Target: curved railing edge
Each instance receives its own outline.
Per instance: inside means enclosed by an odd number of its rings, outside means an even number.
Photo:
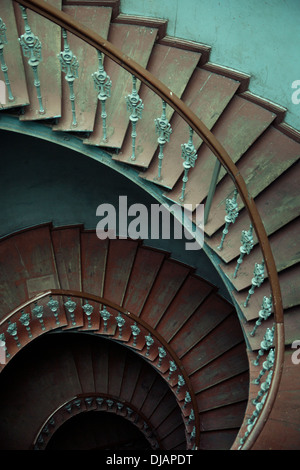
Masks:
[[[274,403],[281,378],[284,359],[284,322],[281,292],[278,275],[273,255],[265,228],[254,201],[249,194],[244,180],[238,169],[224,148],[198,117],[167,87],[149,72],[106,40],[68,15],[45,2],[40,0],[15,0],[20,4],[34,11],[72,33],[104,54],[129,72],[146,85],[172,107],[203,140],[225,169],[232,179],[247,210],[260,245],[268,275],[272,296],[274,311],[274,318],[276,325],[276,356],[274,366],[274,375],[269,392],[262,411],[251,433],[253,439],[248,438],[248,442],[254,443],[261,431],[272,409]],[[243,445],[244,449],[249,446]]]

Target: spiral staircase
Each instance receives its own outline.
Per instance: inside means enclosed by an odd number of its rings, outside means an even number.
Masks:
[[[209,207],[206,217],[204,249],[228,291],[227,297],[197,269],[173,257],[171,248],[168,252],[135,240],[118,238],[100,240],[95,231],[81,225],[55,226],[50,221],[3,236],[0,243],[1,281],[1,332],[6,347],[0,377],[1,449],[100,449],[204,450],[245,448],[258,419],[255,403],[258,392],[266,400],[267,350],[263,350],[259,363],[255,365],[267,329],[271,330],[274,322],[272,314],[256,330],[263,299],[270,297],[271,279],[264,270],[261,284],[253,289],[254,266],[262,262],[263,253],[258,234],[253,233],[253,250],[241,259],[241,232],[249,229],[250,220],[245,201],[236,199],[232,177],[219,167],[211,149],[169,106],[163,111],[161,99],[110,58],[104,60],[105,71],[112,81],[111,96],[95,90],[91,75],[98,70],[103,74],[102,59],[93,47],[70,33],[61,36],[61,27],[27,9],[22,12],[17,2],[2,0],[0,14],[6,28],[6,38],[1,40],[2,71],[8,98],[0,113],[0,129],[30,135],[68,147],[118,171],[158,200],[180,205],[184,190],[184,203]],[[254,96],[248,91],[249,77],[209,63],[209,47],[166,36],[166,21],[122,15],[118,0],[96,1],[48,0],[50,4],[106,39],[123,54],[139,64],[170,89],[196,114],[224,147],[244,179],[260,215],[273,252],[280,284],[284,314],[284,345],[283,362],[279,367],[280,377],[271,408],[250,449],[298,449],[300,444],[299,367],[292,359],[294,342],[300,339],[299,312],[299,133],[284,123],[284,112],[281,108]],[[26,24],[42,43],[42,61],[31,62],[23,56],[18,38],[24,34]],[[183,182],[184,167],[177,150],[192,137],[198,159]],[[66,81],[60,69],[58,57],[66,44],[79,62],[78,75],[70,73]],[[170,122],[173,133],[163,149],[163,158],[153,123],[161,114],[165,123]],[[129,120],[124,98],[131,94],[142,98],[144,114]],[[238,204],[239,215],[225,232],[226,200]],[[256,382],[261,370],[266,373]]]

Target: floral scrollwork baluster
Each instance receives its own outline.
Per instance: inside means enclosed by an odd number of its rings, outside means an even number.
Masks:
[[[251,296],[254,294],[254,291],[256,287],[260,287],[264,280],[264,259],[261,264],[257,263],[255,263],[254,273],[254,277],[252,279],[252,285],[248,293],[248,295],[244,303],[244,307],[247,307],[248,304]]]
[[[234,273],[233,277],[236,278],[237,276],[238,271],[242,262],[243,262],[243,258],[246,254],[250,254],[251,251],[254,245],[253,238],[253,227],[251,223],[248,231],[244,230],[243,229],[241,239],[240,256],[238,260],[237,259],[237,264]]]
[[[135,347],[136,347],[137,341],[137,336],[138,336],[140,332],[140,328],[138,326],[136,322],[132,325],[131,326],[132,334],[134,338],[133,345]]]
[[[125,323],[125,319],[122,317],[121,313],[118,313],[118,317],[117,315],[116,319],[119,330],[119,339],[123,338],[122,337],[122,329]]]
[[[38,306],[36,301],[35,304],[35,306],[32,311],[33,315],[38,319],[41,325],[42,330],[44,331],[46,329],[44,324],[43,317],[43,306],[39,305]]]
[[[183,182],[182,188],[181,195],[179,199],[182,203],[183,202],[185,198],[185,194],[186,186],[188,180],[188,176],[189,170],[195,166],[195,163],[197,159],[197,153],[193,143],[193,130],[190,126],[189,133],[189,142],[181,145],[182,150],[181,157],[184,161],[183,163],[184,175],[182,180]]]
[[[226,200],[226,204],[225,208],[226,212],[225,221],[225,226],[222,233],[222,236],[220,244],[217,248],[222,251],[225,238],[228,233],[228,229],[231,223],[234,223],[239,214],[237,200],[238,191],[235,188],[234,193],[232,198],[227,198]]]
[[[0,57],[1,69],[4,75],[5,83],[8,93],[8,97],[9,101],[14,101],[14,97],[12,93],[10,82],[8,75],[8,69],[4,56],[4,47],[6,43],[7,45],[6,28],[7,30],[6,25],[3,21],[1,17],[0,20]],[[4,104],[6,103],[1,103]]]
[[[74,313],[76,308],[76,304],[74,301],[73,302],[69,296],[68,299],[65,303],[65,307],[69,313],[71,318],[72,325],[75,326],[76,326],[75,314]]]
[[[170,141],[170,136],[172,132],[171,126],[166,116],[166,102],[162,100],[162,114],[160,118],[155,119],[155,129],[158,136],[159,153],[158,158],[158,172],[157,181],[160,181],[162,177],[161,173],[162,167],[162,161],[164,156],[163,151],[165,144]]]
[[[50,299],[47,305],[53,313],[53,314],[55,318],[56,324],[58,325],[60,324],[59,317],[59,311],[58,313],[59,307],[59,303],[57,300],[53,299],[51,295],[50,294]]]
[[[273,325],[272,329],[268,328],[267,329],[265,334],[263,340],[260,345],[261,349],[258,352],[258,354],[256,360],[254,361],[254,365],[258,366],[259,364],[260,357],[264,355],[266,351],[268,351],[271,346],[273,345],[274,333],[275,328]]]
[[[25,313],[23,309],[21,312],[21,316],[19,319],[20,323],[24,325],[22,326],[25,326],[29,338],[32,338],[32,335],[30,327],[30,315],[29,313]]]
[[[175,372],[177,370],[177,366],[175,362],[173,361],[169,361],[169,371],[168,380],[170,380],[172,376],[173,372]]]
[[[149,334],[145,336],[147,350],[146,351],[146,357],[148,357],[150,353],[150,348],[153,344],[154,343],[154,339],[152,337],[150,333]]]
[[[101,112],[103,135],[103,142],[107,142],[107,134],[106,121],[107,117],[106,108],[106,101],[111,95],[111,90],[112,82],[110,78],[107,74],[104,68],[103,63],[103,56],[101,52],[97,50],[99,63],[98,71],[92,74],[93,79],[95,88],[98,93],[98,99],[101,104]]]
[[[2,344],[1,345],[1,349],[2,347],[5,352],[6,358],[10,358],[10,354],[7,349],[6,342],[5,334],[4,333],[0,333],[0,340]],[[3,359],[2,357],[1,359]]]
[[[62,29],[62,35],[64,42],[64,50],[57,56],[59,59],[61,65],[61,69],[64,74],[65,72],[65,79],[67,82],[69,87],[70,93],[69,100],[70,98],[72,113],[72,126],[76,127],[77,123],[75,103],[74,82],[77,77],[78,79],[78,70],[79,64],[77,58],[70,49],[67,37],[67,31],[64,29]]]
[[[106,306],[103,306],[103,308],[100,312],[100,314],[104,322],[104,331],[106,334],[107,330],[107,322],[109,319],[111,315],[106,308]]]
[[[159,355],[158,368],[160,368],[162,363],[163,358],[165,357],[167,353],[166,352],[164,348],[162,347],[158,347]]]
[[[132,74],[132,83],[133,81],[132,93],[124,98],[126,99],[127,109],[130,114],[129,118],[131,122],[132,126],[132,131],[131,135],[132,139],[132,151],[131,160],[136,160],[136,135],[137,137],[136,130],[136,125],[138,120],[142,118],[142,111],[144,107],[142,100],[139,96],[136,88],[136,84],[137,78]]]
[[[21,346],[18,336],[17,327],[16,323],[10,323],[8,326],[7,331],[13,338],[15,340],[18,347],[19,349]]]
[[[250,333],[251,336],[255,336],[255,333],[258,327],[261,325],[262,321],[267,320],[271,314],[272,312],[272,296],[268,297],[264,296],[262,304],[262,307],[258,314],[259,316],[258,320],[257,320],[253,329]]]
[[[178,394],[181,388],[181,387],[185,385],[185,381],[183,376],[182,375],[178,375],[178,381],[177,385],[176,394]]]
[[[86,302],[82,307],[87,317],[88,321],[88,328],[90,328],[92,327],[91,316],[94,309],[94,307],[87,302],[89,301],[86,301]]]
[[[38,69],[38,67],[42,60],[42,54],[41,52],[42,46],[41,42],[37,36],[32,32],[30,27],[28,23],[27,12],[26,8],[20,5],[25,26],[25,32],[19,39],[20,45],[21,45],[24,56],[29,58],[28,63],[31,67],[33,71],[34,77],[34,85],[36,88],[39,105],[39,114],[45,114],[45,110],[43,106],[42,99]]]

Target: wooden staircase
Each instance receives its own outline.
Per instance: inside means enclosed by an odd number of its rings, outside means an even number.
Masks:
[[[165,253],[151,250],[136,241],[124,240],[99,241],[94,232],[85,231],[82,227],[39,227],[3,239],[0,245],[1,275],[1,317],[38,293],[50,289],[74,290],[96,295],[112,301],[144,320],[161,335],[176,352],[189,376],[196,394],[200,416],[201,430],[200,449],[222,449],[231,447],[243,421],[250,382],[250,396],[259,389],[251,383],[258,373],[251,361],[259,349],[266,327],[271,327],[272,319],[267,320],[254,337],[250,335],[260,310],[263,297],[271,295],[268,276],[245,308],[244,302],[252,283],[254,264],[262,262],[262,254],[254,233],[255,247],[242,263],[237,278],[233,275],[240,252],[241,231],[249,229],[250,218],[238,197],[240,217],[231,225],[222,250],[218,250],[224,224],[226,198],[233,195],[234,184],[222,168],[205,229],[205,246],[224,278],[232,297],[233,306],[224,300],[206,280],[194,275],[189,267],[177,263]],[[300,338],[299,319],[299,188],[300,134],[285,124],[282,109],[254,96],[248,91],[249,77],[209,63],[209,47],[166,36],[166,21],[121,15],[119,1],[99,2],[93,6],[74,1],[47,0],[55,7],[61,9],[104,37],[159,78],[196,113],[222,144],[236,164],[254,198],[268,235],[275,259],[282,292],[285,323],[286,360],[280,390],[269,420],[256,444],[255,448],[299,449],[299,373],[296,365],[291,362],[292,342]],[[167,115],[172,127],[171,141],[165,146],[161,180],[157,181],[158,147],[153,120],[161,116],[161,100],[138,82],[138,92],[144,103],[143,118],[137,123],[136,160],[131,160],[131,128],[126,109],[125,96],[131,93],[131,76],[107,57],[104,62],[105,70],[112,80],[111,96],[106,102],[108,140],[103,142],[100,104],[90,76],[97,68],[97,53],[91,47],[69,34],[69,43],[80,64],[78,81],[74,81],[77,127],[72,126],[72,116],[67,84],[60,72],[57,56],[61,50],[60,32],[58,27],[28,11],[28,21],[33,31],[43,42],[43,61],[39,66],[45,113],[39,114],[31,70],[16,43],[24,29],[19,7],[14,1],[2,0],[0,8],[0,16],[6,24],[8,42],[3,49],[14,100],[5,104],[0,115],[0,127],[5,129],[6,115],[21,121],[37,121],[40,126],[52,127],[53,133],[75,135],[88,147],[103,149],[111,154],[112,161],[136,171],[142,183],[151,183],[161,190],[166,201],[179,203],[183,172],[180,145],[188,141],[189,131],[182,119],[167,106]],[[198,157],[195,167],[190,170],[184,202],[196,206],[207,201],[209,186],[216,159],[199,137],[194,135],[194,143]],[[87,328],[84,317],[80,313],[77,319],[83,329]],[[92,328],[97,333],[104,334],[97,323]],[[74,330],[67,317],[64,328]],[[246,346],[250,369],[249,379]],[[253,413],[250,404],[247,413]]]

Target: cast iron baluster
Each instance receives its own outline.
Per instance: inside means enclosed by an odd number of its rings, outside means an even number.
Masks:
[[[24,325],[28,333],[28,337],[31,338],[32,338],[32,335],[31,330],[29,324],[30,326],[30,315],[29,313],[25,313],[23,309],[21,312],[22,315],[19,319],[20,323]]]
[[[190,425],[191,421],[193,421],[195,418],[194,410],[192,409],[191,409],[188,421],[188,425]]]
[[[84,399],[86,406],[87,407],[91,407],[93,402],[93,397],[87,397]]]
[[[61,69],[65,74],[65,78],[69,86],[70,94],[70,99],[73,119],[72,124],[75,128],[77,125],[75,105],[74,82],[77,77],[78,79],[78,70],[79,64],[77,58],[70,49],[67,38],[67,31],[64,29],[62,29],[62,36],[64,40],[64,49],[58,56],[61,65]]]
[[[275,354],[274,349],[270,349],[266,361],[264,361],[262,365],[262,369],[258,377],[254,381],[255,384],[259,384],[262,376],[266,373],[265,372],[270,370],[273,366],[275,359]]]
[[[158,369],[159,368],[161,367],[161,364],[163,359],[166,355],[166,352],[164,348],[162,347],[158,347],[159,355]]]
[[[183,408],[186,408],[187,404],[191,402],[191,397],[188,391],[187,390],[185,397]]]
[[[253,228],[252,224],[250,224],[250,228],[248,231],[244,230],[242,232],[241,240],[240,255],[239,260],[238,258],[237,263],[233,277],[236,278],[237,277],[237,273],[240,266],[243,261],[243,258],[245,255],[250,253],[254,245],[253,238]]]
[[[58,301],[53,299],[51,295],[50,294],[50,299],[47,305],[53,313],[56,321],[56,324],[59,325],[60,323],[59,319],[58,318],[59,313],[58,311],[59,307],[59,303]]]
[[[251,402],[255,405],[259,402],[261,397],[265,395],[268,391],[270,387],[271,382],[273,373],[273,370],[270,370],[267,377],[266,381],[261,384],[260,391],[259,390],[257,397]]]
[[[6,353],[6,358],[9,358],[10,356],[10,354],[7,349],[6,344],[5,334],[4,333],[0,333],[0,341],[5,343],[3,344],[5,345],[0,346],[3,347]]]
[[[168,380],[170,380],[173,373],[173,372],[177,370],[177,367],[174,361],[169,361],[170,365],[169,370]]]
[[[161,176],[162,162],[164,156],[163,151],[165,145],[170,139],[170,134],[172,133],[172,129],[170,124],[166,116],[166,102],[162,100],[162,114],[160,118],[155,119],[155,125],[156,133],[159,135],[158,140],[159,147],[158,164],[158,174],[157,181],[161,180]]]
[[[36,317],[39,321],[41,325],[43,332],[46,329],[44,324],[43,317],[43,306],[41,306],[37,305],[37,302],[35,302],[35,307],[34,307],[32,312]]]
[[[183,163],[184,173],[183,180],[182,178],[183,183],[182,190],[180,198],[179,198],[181,202],[183,202],[185,198],[185,194],[186,184],[188,180],[188,174],[189,170],[195,166],[196,158],[197,160],[197,155],[196,150],[193,144],[193,130],[190,126],[189,135],[189,142],[181,145],[182,149],[182,152],[181,157],[184,161]]]
[[[107,399],[106,402],[108,406],[109,409],[111,409],[114,403],[115,402],[111,399]]]
[[[67,413],[71,413],[72,409],[72,405],[73,404],[69,403],[67,404],[66,404],[64,408],[69,412]]]
[[[273,325],[272,329],[268,328],[267,329],[262,342],[260,343],[261,348],[258,353],[256,360],[255,359],[254,364],[255,366],[259,365],[259,363],[260,357],[264,355],[266,351],[268,351],[273,344],[274,334],[274,327]]]
[[[135,149],[136,135],[136,125],[138,120],[142,118],[142,111],[144,107],[142,100],[139,96],[136,87],[136,76],[132,75],[133,84],[132,93],[125,97],[127,106],[127,109],[130,114],[129,118],[131,122],[132,126],[132,131],[131,135],[132,139],[132,151],[131,160],[136,160]]]
[[[69,296],[67,302],[64,304],[67,310],[70,314],[71,319],[73,327],[74,326],[76,325],[75,316],[74,312],[76,308],[76,303],[70,299],[70,297]]]
[[[81,409],[81,399],[79,398],[77,399],[75,399],[74,402],[73,402],[78,409]]]
[[[1,69],[4,75],[5,83],[7,88],[9,101],[14,101],[14,96],[13,96],[8,75],[8,68],[5,61],[4,54],[4,45],[7,44],[6,29],[7,29],[5,24],[1,18],[0,19],[0,57]],[[1,103],[4,104],[6,103]]]
[[[116,403],[118,411],[121,412],[124,406],[124,404],[119,402]]]
[[[111,95],[111,89],[112,83],[110,78],[107,74],[104,69],[103,62],[103,57],[101,52],[97,51],[98,55],[99,63],[98,71],[92,74],[93,79],[95,88],[98,93],[98,98],[101,104],[101,115],[103,127],[103,141],[107,143],[107,137],[106,120],[107,116],[106,109],[106,101]]]
[[[226,206],[225,210],[226,210],[225,222],[225,226],[220,244],[218,247],[219,250],[222,250],[224,241],[226,236],[228,233],[228,229],[230,224],[235,222],[236,219],[239,213],[238,209],[238,205],[236,201],[238,192],[236,188],[234,191],[233,197],[232,199],[228,198],[226,200]]]
[[[248,295],[244,304],[244,307],[247,307],[248,304],[251,296],[254,293],[255,287],[260,287],[264,280],[264,259],[261,264],[257,263],[255,263],[254,273],[254,277],[252,279],[252,285],[249,291]]]
[[[41,51],[42,47],[41,43],[38,37],[32,33],[31,29],[28,23],[26,8],[20,5],[25,26],[25,32],[19,39],[20,45],[21,45],[24,56],[29,58],[28,63],[32,68],[34,76],[34,86],[36,87],[38,102],[39,100],[39,113],[44,115],[45,111],[42,102],[42,98],[41,93],[39,76],[38,67],[42,59]]]
[[[122,327],[123,327],[125,323],[125,319],[122,317],[121,313],[118,313],[118,317],[117,315],[116,319],[119,330],[119,339],[123,338],[122,337]]]
[[[264,296],[261,309],[259,312],[259,319],[257,320],[253,329],[250,333],[251,336],[254,336],[257,329],[261,324],[263,320],[265,320],[271,315],[272,309],[272,296],[268,297]]]
[[[103,318],[104,324],[104,332],[107,332],[107,322],[109,319],[111,315],[106,308],[106,306],[104,306],[102,310],[100,312],[101,317]]]
[[[89,329],[92,325],[91,320],[91,316],[94,309],[93,306],[88,303],[88,301],[86,301],[86,302],[82,307],[87,317],[88,321],[88,327]]]
[[[146,353],[146,357],[148,357],[150,352],[150,348],[153,343],[154,343],[154,339],[152,337],[150,333],[146,336],[145,337],[147,349]]]
[[[185,383],[185,381],[182,375],[178,375],[178,384],[176,392],[177,395],[179,393],[180,389]]]
[[[136,321],[133,326],[132,324],[131,327],[132,333],[134,337],[133,346],[136,346],[137,337],[140,332],[139,326],[138,328]]]
[[[100,407],[102,406],[104,399],[105,398],[97,397],[96,400],[97,406]]]
[[[13,337],[16,342],[17,345],[20,349],[21,345],[18,338],[17,327],[16,323],[10,323],[7,329],[7,332]]]

